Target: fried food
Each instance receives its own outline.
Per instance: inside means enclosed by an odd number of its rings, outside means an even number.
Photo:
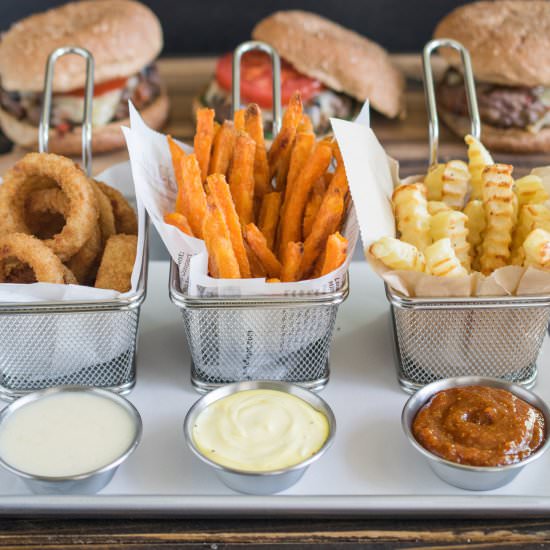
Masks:
[[[246,225],[254,220],[254,190],[255,184],[254,173],[255,151],[256,145],[254,140],[245,133],[241,133],[237,135],[234,147],[231,172],[229,178],[229,184],[232,196],[238,216],[242,225]]]
[[[461,264],[454,250],[450,238],[444,238],[437,241],[428,247],[424,251],[426,263],[425,269],[426,273],[440,277],[467,275],[468,272]]]
[[[470,254],[473,268],[476,270],[480,270],[478,251],[486,225],[485,211],[482,200],[475,199],[468,202],[463,211],[467,217],[468,233],[467,237],[470,244]]]
[[[208,271],[210,276],[231,278],[266,277],[272,280],[292,281],[318,276],[332,265],[338,267],[342,253],[346,256],[347,250],[341,237],[328,238],[341,229],[351,199],[342,157],[333,138],[320,140],[316,145],[309,118],[304,116],[299,93],[293,95],[283,118],[281,129],[267,153],[260,108],[255,103],[234,113],[234,120],[226,121],[217,131],[216,122],[211,125],[209,112],[201,109],[194,140],[195,154],[186,154],[174,143],[169,143],[178,191],[174,211],[164,215],[164,221],[204,240],[208,253]],[[214,134],[205,180],[200,181],[198,164],[202,169],[203,164],[197,160],[207,148]]]
[[[202,108],[197,111],[197,121],[196,132],[194,140],[194,151],[200,167],[202,182],[206,181],[215,133],[214,124],[214,118],[215,114],[214,109]]]
[[[346,257],[348,244],[347,239],[337,232],[331,235],[330,235],[327,241],[326,250],[321,270],[321,277],[340,267],[344,262]]]
[[[59,257],[42,241],[31,235],[16,232],[0,237],[0,282],[8,282],[5,267],[6,262],[15,260],[29,267],[33,271],[36,282],[52,283],[57,284],[64,284],[65,280],[65,269]]]
[[[110,289],[116,290],[123,293],[129,291],[131,287],[131,276],[135,262],[137,251],[137,236],[133,235],[117,234],[109,238],[107,242],[102,256],[94,286],[97,288]]]
[[[241,275],[238,262],[231,242],[230,233],[223,213],[212,196],[209,194],[207,202],[207,211],[204,219],[203,228],[204,239],[214,267],[213,272],[217,278],[240,278]]]
[[[427,190],[427,199],[430,201],[442,201],[443,174],[445,170],[445,164],[438,164],[430,167],[427,174],[424,179],[424,184]]]
[[[90,284],[94,280],[98,265],[98,259],[102,250],[103,241],[102,237],[101,224],[98,224],[94,229],[90,238],[74,256],[67,260],[67,265],[76,279],[81,284]],[[27,202],[28,211],[31,216],[42,213],[56,213],[60,214],[65,218],[68,212],[69,204],[67,198],[61,189],[56,188],[38,190],[31,194]]]
[[[133,235],[137,235],[138,231],[138,225],[136,213],[123,195],[116,189],[100,181],[94,181],[99,188],[107,197],[111,203],[114,215],[116,233],[120,233]]]
[[[238,264],[241,277],[246,278],[252,277],[249,263],[244,244],[242,228],[235,206],[232,200],[229,186],[226,182],[223,174],[213,174],[207,177],[209,194],[223,214],[227,226],[232,247]]]
[[[29,153],[4,175],[4,182],[0,187],[0,233],[5,235],[11,233],[31,233],[25,221],[25,204],[30,193],[36,190],[59,186],[65,194],[69,202],[65,225],[61,231],[43,242],[64,261],[75,255],[91,236],[98,219],[97,199],[90,181],[78,166],[69,159],[53,154]]]
[[[260,107],[255,103],[248,105],[245,114],[245,130],[256,143],[254,166],[254,172],[255,186],[254,193],[257,201],[260,205],[264,196],[272,190],[270,182],[269,167],[263,131],[263,122]]]
[[[543,185],[542,180],[538,175],[530,174],[515,181],[514,189],[518,199],[518,206],[520,210],[523,205],[530,204],[542,204],[548,200],[550,196]]]
[[[512,233],[515,221],[514,206],[513,180],[511,174],[513,169],[512,165],[495,164],[486,167],[482,172],[483,186],[483,200],[487,223],[481,247],[480,265],[482,273],[487,274],[500,267],[507,265],[510,255],[510,247],[512,240]]]
[[[266,272],[268,277],[274,277],[279,278],[282,267],[281,263],[267,245],[265,238],[255,224],[251,223],[245,227],[245,236],[249,246],[263,266]]]
[[[392,237],[382,237],[368,248],[371,255],[379,260],[387,267],[393,270],[403,270],[423,272],[425,267],[425,260],[424,256],[415,246],[408,243]]]
[[[523,248],[525,256],[524,265],[526,267],[530,266],[545,270],[550,268],[550,232],[544,230],[539,228],[530,232],[523,244]]]
[[[426,186],[420,183],[413,184],[401,185],[394,190],[392,197],[392,202],[395,214],[397,227],[400,234],[400,239],[413,245],[422,252],[431,242],[430,231],[430,216],[427,209],[426,190]]]
[[[470,175],[467,164],[462,161],[457,160],[453,160],[446,163],[441,177],[442,181],[441,196],[443,202],[454,209],[462,209],[464,205],[465,199],[469,186]]]
[[[470,135],[466,135],[465,140],[468,147],[467,153],[468,157],[468,169],[470,173],[470,181],[472,190],[470,199],[477,200],[481,200],[483,196],[483,180],[482,173],[486,167],[495,164],[490,154],[480,141]]]
[[[465,269],[469,271],[471,262],[470,251],[470,244],[468,240],[468,227],[467,229],[468,217],[462,212],[451,210],[441,212],[431,217],[430,226],[430,230],[431,236],[434,242],[444,238],[449,238],[456,255]]]

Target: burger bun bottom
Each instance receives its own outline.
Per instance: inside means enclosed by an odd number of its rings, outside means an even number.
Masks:
[[[546,153],[550,152],[550,128],[545,128],[536,133],[531,132],[517,128],[499,128],[486,124],[482,124],[481,137],[482,142],[489,150],[513,153]],[[460,137],[463,137],[471,132],[470,121],[468,118],[440,109],[439,113],[442,119],[449,128]]]
[[[26,122],[18,120],[6,111],[0,108],[0,124],[5,135],[16,144],[26,148],[37,149],[38,143],[38,128]],[[92,149],[94,153],[101,153],[123,148],[126,142],[120,126],[130,126],[129,118],[115,121],[103,126],[94,127],[92,134]],[[81,127],[77,126],[71,131],[62,135],[57,134],[54,130],[50,130],[48,148],[49,152],[68,156],[79,155],[81,151],[82,136]],[[167,95],[163,91],[153,102],[139,112],[147,125],[154,129],[160,129],[168,118],[169,102]]]

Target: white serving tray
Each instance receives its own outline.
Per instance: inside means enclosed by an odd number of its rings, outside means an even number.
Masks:
[[[0,471],[0,515],[151,516],[291,516],[295,515],[396,516],[489,516],[541,515],[550,513],[550,453],[527,468],[508,486],[492,492],[474,493],[450,487],[433,474],[424,460],[409,444],[401,431],[400,414],[407,397],[398,386],[394,367],[388,306],[382,283],[363,262],[351,264],[351,296],[340,308],[331,356],[331,380],[322,395],[333,408],[337,421],[337,431],[334,444],[324,457],[310,468],[299,483],[282,494],[265,497],[240,495],[226,488],[210,469],[191,454],[183,440],[182,425],[187,410],[199,396],[191,387],[189,359],[182,319],[168,298],[168,262],[152,262],[149,271],[148,297],[142,309],[138,362],[138,383],[129,397],[142,414],[144,427],[143,440],[133,456],[120,468],[112,482],[98,496],[33,496],[19,479],[4,471]],[[546,339],[539,362],[540,375],[535,391],[550,402],[550,374],[547,367],[550,350]]]

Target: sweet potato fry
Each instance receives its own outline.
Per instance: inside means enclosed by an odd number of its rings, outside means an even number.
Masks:
[[[217,205],[212,196],[208,197],[207,209],[202,229],[206,246],[209,254],[212,258],[211,265],[213,269],[212,277],[217,270],[219,278],[239,278],[241,276],[238,263],[231,242],[228,228],[222,211]]]
[[[214,118],[215,114],[214,109],[202,108],[197,111],[196,117],[197,117],[196,133],[194,139],[194,151],[201,170],[201,178],[204,183],[208,174],[208,169],[212,150],[212,146],[215,134],[214,127]]]
[[[267,281],[265,282],[270,283],[280,283],[281,281],[280,279],[276,278],[269,278],[265,280]]]
[[[236,138],[233,156],[233,161],[229,181],[231,193],[240,222],[244,226],[254,220],[254,192],[255,182],[254,177],[255,141],[245,133],[241,131]]]
[[[216,204],[223,214],[228,228],[231,242],[239,267],[242,278],[251,278],[251,272],[244,244],[241,225],[232,199],[228,184],[227,184],[223,175],[219,174],[211,174],[207,179],[208,192],[213,198]]]
[[[295,139],[292,144],[290,149],[286,153],[279,163],[276,173],[276,186],[275,184],[276,191],[283,191],[286,186],[288,173],[290,165],[291,155],[294,147]]]
[[[247,108],[245,114],[245,130],[256,143],[254,167],[255,188],[254,193],[259,205],[265,195],[272,190],[269,173],[269,168],[263,130],[263,124],[260,107],[256,104],[250,104]]]
[[[323,264],[321,270],[321,276],[325,275],[333,271],[342,265],[346,258],[347,249],[348,243],[347,239],[337,232],[328,237],[325,251]]]
[[[228,171],[233,152],[233,149],[236,137],[236,133],[233,122],[226,120],[216,135],[213,143],[209,169],[208,174],[219,173],[227,176]]]
[[[191,227],[193,233],[197,238],[202,238],[202,226],[204,217],[206,210],[206,197],[201,178],[200,168],[196,158],[195,154],[189,154],[184,157],[182,165],[182,174],[183,178],[182,193],[182,212],[187,219]]]
[[[283,251],[287,243],[291,241],[298,242],[302,240],[302,223],[305,207],[312,187],[315,181],[321,177],[325,172],[329,165],[332,157],[332,151],[330,146],[324,143],[320,143],[309,158],[301,171],[292,186],[291,193],[287,196],[281,222],[280,235],[279,250]]]
[[[313,224],[310,234],[304,242],[304,251],[300,268],[300,279],[308,278],[314,269],[316,261],[323,251],[327,241],[328,236],[336,231],[339,226],[344,213],[344,199],[339,189],[329,189],[325,195],[317,216]]]
[[[290,100],[283,117],[281,130],[273,142],[268,155],[270,174],[270,180],[276,172],[279,164],[291,147],[296,135],[297,128],[302,118],[302,104],[300,95],[297,91]]]
[[[171,156],[174,173],[177,185],[177,191],[175,209],[176,212],[184,213],[182,204],[183,198],[183,178],[182,169],[183,159],[185,156],[185,152],[177,144],[168,134],[167,139]]]
[[[284,192],[284,196],[290,196],[292,188],[297,176],[302,170],[305,164],[310,156],[315,144],[315,136],[311,133],[298,133],[292,151],[285,189]]]
[[[305,209],[303,223],[303,234],[304,238],[307,238],[311,232],[312,226],[323,200],[327,187],[326,178],[321,176],[314,184],[307,204]]]
[[[264,267],[268,277],[275,277],[279,278],[282,266],[278,259],[268,247],[264,236],[254,223],[250,223],[246,226],[245,235],[246,239],[250,247]]]
[[[297,128],[298,133],[299,132],[305,132],[312,133],[314,132],[313,127],[313,125],[310,118],[307,114],[303,113],[299,124]]]
[[[262,264],[250,247],[246,241],[244,242],[245,248],[251,271],[252,278],[266,278],[266,271]]]
[[[304,248],[303,243],[289,242],[284,250],[282,260],[282,266],[280,278],[282,282],[291,282],[298,281],[301,262]]]
[[[345,171],[343,164],[338,164],[336,170],[330,180],[328,189],[339,189],[344,197],[348,193],[349,187]]]
[[[281,199],[281,193],[277,192],[273,192],[264,196],[259,217],[259,227],[265,238],[268,246],[272,251],[273,249],[280,213]]]
[[[191,236],[194,236],[193,232],[189,223],[187,219],[184,214],[177,212],[172,212],[164,215],[164,221],[169,224],[175,226],[183,232]]]
[[[240,109],[235,111],[234,116],[234,122],[235,130],[238,131],[242,131],[242,132],[246,131],[245,118],[245,109]]]

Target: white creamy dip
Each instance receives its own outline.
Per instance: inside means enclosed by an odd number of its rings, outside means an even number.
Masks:
[[[256,472],[279,470],[302,462],[319,451],[328,438],[329,426],[326,416],[298,397],[279,391],[261,389],[242,391],[215,401],[199,414],[194,424],[192,433],[194,442],[201,453],[214,462],[238,470]]]
[[[135,435],[135,426],[131,416],[122,406],[98,395],[73,392],[56,394],[32,401],[18,409],[0,425],[0,457],[8,464],[26,473],[51,477],[71,476],[86,473],[105,466],[120,457],[131,445]]]

